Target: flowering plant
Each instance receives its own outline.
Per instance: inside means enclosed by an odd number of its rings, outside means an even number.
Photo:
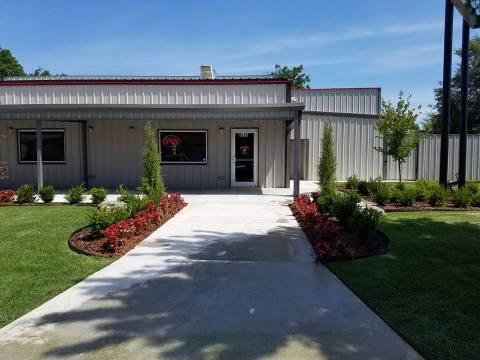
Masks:
[[[8,190],[0,190],[0,203],[5,202],[12,202],[15,195],[15,191],[7,189]]]

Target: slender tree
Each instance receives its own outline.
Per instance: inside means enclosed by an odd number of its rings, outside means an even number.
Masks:
[[[161,174],[160,161],[155,135],[150,122],[146,122],[144,130],[143,168],[143,177],[141,187],[143,193],[153,202],[157,202],[165,195],[165,188],[162,176]]]
[[[310,88],[309,84],[310,80],[310,76],[303,72],[304,68],[303,65],[293,66],[291,69],[286,66],[282,66],[276,63],[275,70],[270,74],[276,78],[289,79],[293,80],[292,84],[292,88],[299,88],[301,89],[306,88]]]
[[[391,156],[398,163],[399,179],[402,183],[402,172],[401,166],[406,160],[412,151],[421,141],[423,137],[420,133],[416,121],[419,114],[421,114],[411,107],[410,102],[410,97],[404,98],[403,92],[400,92],[399,98],[397,104],[393,105],[390,101],[382,100],[382,111],[380,119],[376,126],[376,130],[383,136],[384,147],[375,147],[376,150],[384,154]]]
[[[333,131],[332,125],[326,122],[323,135],[321,142],[321,152],[319,160],[317,167],[317,175],[319,183],[320,192],[327,194],[328,193],[332,193],[335,191],[336,171],[336,160],[334,148]]]

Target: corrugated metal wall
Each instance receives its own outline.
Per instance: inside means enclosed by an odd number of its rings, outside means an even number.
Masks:
[[[374,129],[375,119],[371,118],[357,118],[349,116],[323,115],[315,115],[304,115],[301,124],[301,139],[308,139],[309,155],[306,170],[301,170],[307,174],[306,180],[316,180],[316,167],[320,151],[321,139],[323,135],[324,126],[328,121],[332,124],[334,132],[335,150],[337,161],[337,179],[341,181],[354,174],[363,179],[367,179],[370,177],[382,176],[382,172],[383,156],[373,149],[376,146],[381,146],[382,142],[378,135]],[[293,158],[290,158],[290,162],[293,163]]]
[[[213,188],[230,186],[230,128],[259,128],[259,164],[258,179],[260,187],[283,187],[285,183],[285,120],[288,114],[284,112],[267,113],[239,112],[231,113],[207,112],[203,113],[183,112],[155,112],[146,111],[122,113],[123,121],[89,120],[87,124],[87,131],[89,171],[91,185],[102,185],[112,189],[121,184],[131,187],[137,187],[142,176],[141,155],[143,140],[143,118],[151,119],[156,129],[208,129],[208,165],[164,165],[163,170],[167,185],[172,188]],[[45,184],[51,184],[58,188],[65,188],[83,181],[81,127],[77,122],[43,122],[45,128],[65,128],[67,164],[44,165]],[[16,146],[16,128],[35,128],[35,122],[31,120],[0,121],[0,135],[8,135],[0,146],[0,162],[6,162],[9,169],[9,179],[0,180],[0,188],[15,186],[36,181],[36,164],[18,164]],[[101,113],[93,112],[86,114],[68,114],[67,118],[77,117],[85,119],[108,118],[115,118],[116,112]],[[41,116],[52,119],[62,115],[52,113]],[[35,118],[36,114],[30,114],[30,118]],[[9,126],[14,127],[11,135]],[[223,135],[219,132],[223,126]]]
[[[172,105],[179,104],[265,104],[286,103],[286,84],[245,84],[225,85],[221,84],[207,85],[195,85],[189,84],[187,85],[52,85],[44,86],[26,85],[4,86],[0,87],[0,105],[61,104],[168,104]]]
[[[349,114],[372,115],[379,115],[380,88],[359,88],[357,89],[300,89],[292,90],[292,96],[295,97],[296,101],[305,103],[305,112],[313,111],[323,113],[340,113]]]
[[[44,183],[47,185],[52,185],[57,188],[65,188],[73,184],[77,184],[83,181],[82,143],[81,138],[81,125],[77,123],[67,122],[43,122],[43,128],[48,129],[64,129],[65,139],[65,150],[66,164],[44,164]],[[0,163],[5,163],[8,168],[8,178],[4,179],[0,179],[0,188],[11,188],[26,183],[36,183],[36,164],[19,164],[17,150],[17,129],[35,129],[35,122],[27,120],[19,121],[0,121],[0,136],[4,139],[0,143]]]
[[[414,149],[410,155],[406,160],[401,166],[402,174],[402,180],[415,180],[416,178],[417,153],[417,149]],[[387,165],[386,180],[395,180],[399,179],[399,175],[398,166],[397,162],[392,159],[389,155],[387,158]]]

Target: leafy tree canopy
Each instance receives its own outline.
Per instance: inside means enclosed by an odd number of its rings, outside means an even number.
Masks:
[[[480,37],[477,36],[470,41],[469,54],[469,72],[468,95],[468,133],[480,133]],[[461,68],[460,64],[455,71],[452,81],[451,110],[451,122],[450,133],[459,133],[460,115],[461,81]],[[441,133],[441,120],[442,108],[443,90],[441,86],[439,88],[434,89],[435,103],[432,107],[433,111],[427,115],[423,128],[427,131],[433,133]],[[461,57],[461,49],[457,49],[456,54]]]
[[[380,119],[376,125],[376,130],[383,136],[384,147],[375,147],[377,151],[390,156],[398,163],[400,183],[402,181],[401,170],[401,166],[414,148],[419,144],[423,137],[420,133],[416,121],[419,114],[415,109],[411,108],[410,101],[410,97],[405,98],[401,91],[396,105],[386,100],[382,100],[382,111]]]
[[[310,88],[309,83],[310,83],[310,79],[309,75],[308,75],[303,72],[304,68],[303,65],[293,66],[291,69],[286,66],[282,66],[276,63],[275,70],[270,74],[277,78],[288,79],[293,80],[292,84],[292,88],[301,89],[306,88]]]
[[[50,71],[43,68],[39,67],[33,72],[27,75],[32,76],[51,76],[51,75]]]
[[[24,76],[25,74],[24,70],[22,66],[12,54],[10,50],[6,49],[2,49],[0,46],[0,78],[11,76]]]

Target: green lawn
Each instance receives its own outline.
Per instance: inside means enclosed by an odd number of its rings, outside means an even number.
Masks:
[[[407,213],[389,213],[383,221],[381,228],[391,238],[391,251],[386,255],[361,260],[331,264],[329,268],[383,318],[388,323],[426,357],[430,359],[471,359],[478,358],[480,351],[480,212],[411,212]]]
[[[85,224],[87,207],[77,206],[1,206],[0,211],[0,328],[75,284],[94,272],[109,264],[112,260],[84,256],[71,251],[68,246],[67,240],[70,233]]]

